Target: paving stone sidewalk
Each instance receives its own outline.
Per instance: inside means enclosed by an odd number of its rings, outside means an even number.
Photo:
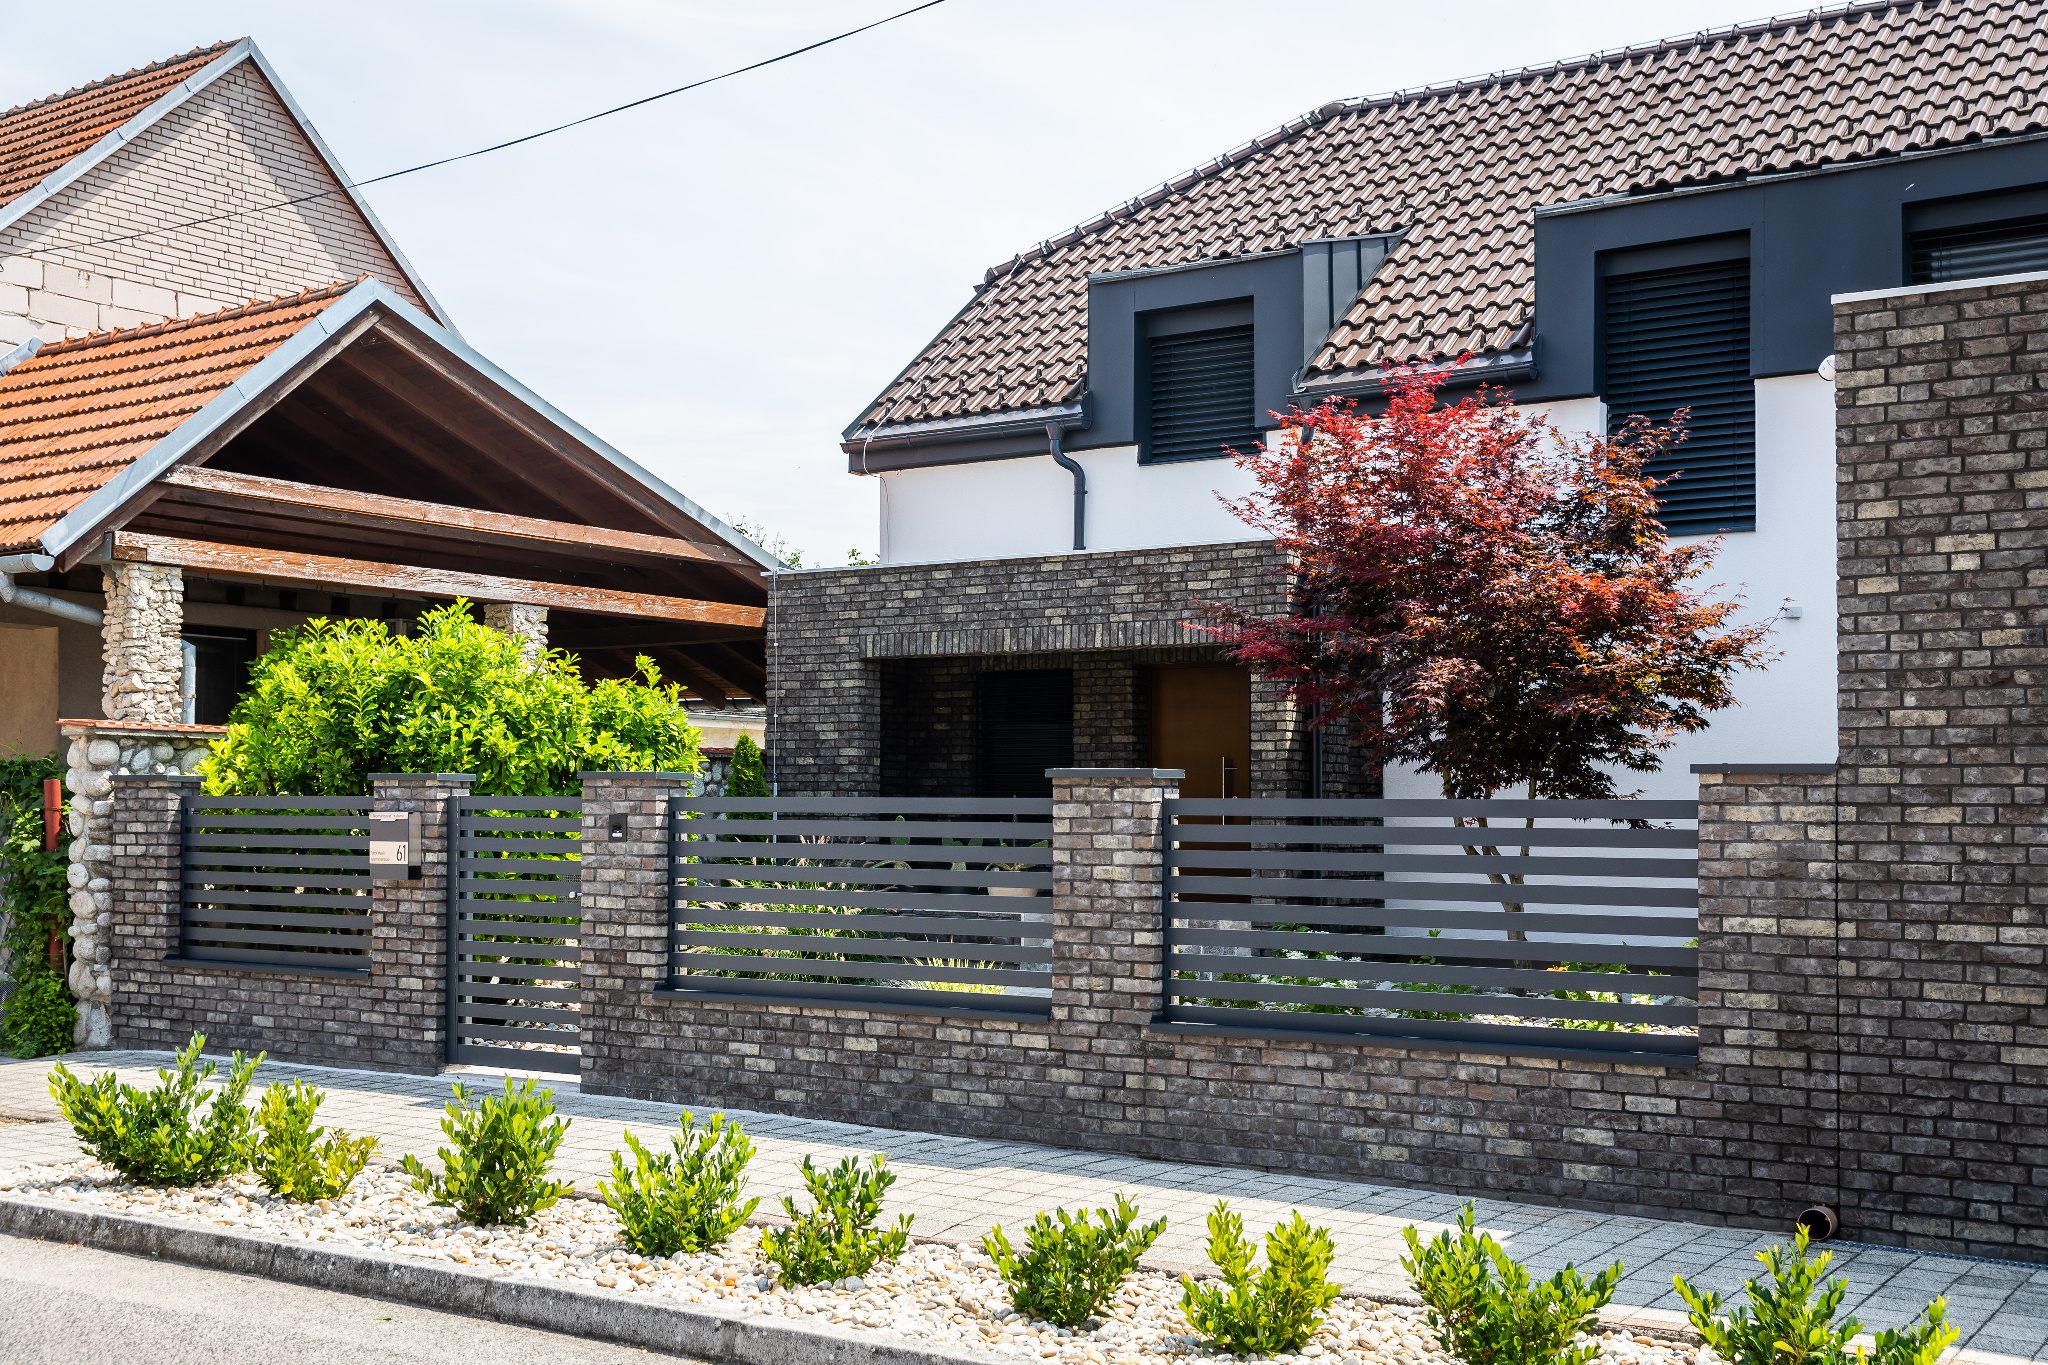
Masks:
[[[1430,1235],[1455,1217],[1462,1200],[1437,1192],[1065,1150],[1023,1141],[989,1141],[736,1111],[758,1147],[749,1176],[766,1209],[802,1186],[795,1167],[806,1152],[825,1162],[846,1154],[885,1153],[899,1176],[890,1207],[914,1214],[917,1235],[971,1241],[998,1220],[1015,1229],[1041,1208],[1103,1204],[1121,1190],[1170,1224],[1148,1260],[1176,1270],[1202,1263],[1205,1216],[1217,1198],[1228,1198],[1258,1230],[1295,1208],[1333,1231],[1338,1250],[1334,1273],[1345,1286],[1380,1293],[1404,1293],[1401,1230],[1413,1222]],[[1676,1322],[1673,1273],[1728,1293],[1757,1270],[1752,1255],[1774,1238],[1743,1229],[1571,1211],[1501,1200],[1481,1200],[1478,1221],[1541,1275],[1569,1262],[1598,1267],[1619,1258],[1628,1266],[1615,1303],[1651,1325]],[[2048,1267],[1842,1243],[1835,1246],[1837,1270],[1852,1281],[1846,1305],[1870,1327],[1899,1325],[1942,1294],[1973,1358],[2048,1361]],[[450,1077],[419,1077],[313,1067],[266,1065],[259,1082],[303,1077],[327,1090],[322,1122],[380,1137],[382,1158],[435,1150]],[[559,1161],[562,1175],[586,1190],[605,1174],[624,1128],[651,1142],[676,1121],[675,1106],[582,1095],[572,1083],[555,1082],[559,1110],[572,1121]],[[0,1061],[0,1121],[0,1141],[0,1168],[74,1159],[79,1153],[47,1094],[48,1061]],[[167,1053],[107,1052],[66,1059],[81,1072],[113,1068],[129,1079],[148,1080]],[[484,1073],[469,1078],[495,1088],[497,1079]]]

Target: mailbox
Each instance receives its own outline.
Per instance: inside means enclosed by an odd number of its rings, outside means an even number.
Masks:
[[[370,872],[373,880],[392,881],[417,879],[420,875],[420,817],[417,812],[373,811],[369,817],[370,843]]]

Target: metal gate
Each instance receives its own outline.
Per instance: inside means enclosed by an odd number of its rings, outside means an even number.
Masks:
[[[579,864],[580,799],[572,797],[467,796],[456,799],[453,874],[450,879],[449,930],[448,1061],[575,1075],[580,1065],[580,941]]]

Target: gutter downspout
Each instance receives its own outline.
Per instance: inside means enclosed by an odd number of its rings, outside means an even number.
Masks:
[[[1046,426],[1050,454],[1055,463],[1070,473],[1073,480],[1073,550],[1078,551],[1086,550],[1086,504],[1087,492],[1085,472],[1082,466],[1063,450],[1063,426],[1057,422],[1049,422]]]
[[[104,627],[104,612],[37,590],[19,586],[14,579],[15,573],[47,571],[55,563],[50,555],[23,553],[0,556],[0,602],[81,624]],[[181,639],[181,721],[192,724],[196,713],[196,647],[192,641]]]

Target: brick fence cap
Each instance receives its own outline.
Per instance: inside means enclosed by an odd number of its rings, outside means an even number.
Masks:
[[[631,779],[677,781],[693,780],[702,775],[696,772],[605,770],[582,771],[576,775],[581,782],[596,779]]]
[[[1830,774],[1837,770],[1838,765],[1834,763],[1798,763],[1758,761],[1746,763],[1703,763],[1691,765],[1690,772],[1697,774]]]
[[[1165,781],[1179,781],[1185,778],[1185,771],[1180,769],[1132,768],[1055,768],[1046,770],[1046,776],[1054,781],[1109,778],[1128,778]]]
[[[369,781],[430,781],[447,784],[472,784],[476,779],[474,774],[448,773],[386,773],[369,773]]]
[[[116,783],[171,783],[197,785],[203,780],[198,774],[169,773],[159,774],[117,772],[109,774],[109,780]]]

